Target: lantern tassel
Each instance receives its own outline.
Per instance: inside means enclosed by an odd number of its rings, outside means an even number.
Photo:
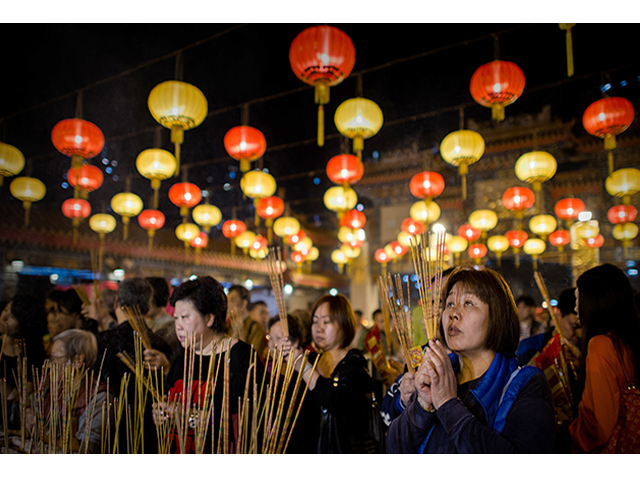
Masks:
[[[492,110],[492,119],[497,121],[498,122],[503,121],[505,118],[505,113],[503,105],[499,104],[493,104],[491,108]]]
[[[196,265],[200,265],[200,248],[196,248],[195,257],[195,263]]]
[[[128,238],[128,231],[129,221],[129,217],[125,216],[123,218],[123,240],[125,240],[125,242]]]
[[[382,276],[385,277],[387,276],[387,262],[382,262],[384,263],[381,263]]]
[[[538,270],[538,267],[537,256],[534,256],[533,259],[533,268],[534,272]]]
[[[612,150],[616,148],[616,140],[615,135],[606,135],[604,138],[604,148],[607,150]]]
[[[267,234],[268,244],[270,245],[272,244],[273,236],[273,231],[271,227],[269,227],[268,230]]]
[[[232,237],[231,242],[231,255],[235,255],[236,253],[236,245],[234,240]]]
[[[462,199],[465,200],[467,199],[467,182],[466,175],[463,175],[462,178]]]
[[[501,266],[501,254],[499,252],[496,254],[497,258],[497,265],[499,269]]]
[[[25,221],[24,225],[27,226],[29,226],[31,202],[27,201],[24,201],[23,203],[23,207],[25,211]]]
[[[515,253],[515,264],[516,268],[519,268],[520,266],[520,258],[519,253]]]
[[[608,167],[609,175],[612,175],[614,171],[613,151],[611,150],[609,150],[608,155]]]
[[[566,33],[566,42],[567,64],[567,76],[572,77],[574,73],[573,51],[572,42],[572,37],[571,28],[567,28]]]
[[[155,234],[155,230],[149,230],[148,233],[148,247],[150,251],[153,247],[153,239]]]
[[[317,133],[317,143],[319,147],[324,146],[324,110],[323,105],[318,105],[318,117],[317,122],[318,120]]]
[[[175,172],[174,177],[177,177],[180,171],[180,144],[175,142],[174,147],[174,155],[176,159],[176,168]]]

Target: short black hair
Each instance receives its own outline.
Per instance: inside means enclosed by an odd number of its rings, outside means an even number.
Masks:
[[[334,323],[339,327],[341,334],[341,340],[338,348],[347,349],[355,337],[356,323],[355,315],[350,302],[347,297],[341,294],[334,296],[327,294],[317,300],[313,306],[311,312],[312,322],[317,309],[324,303],[328,303],[329,316]]]
[[[297,340],[299,346],[302,346],[305,337],[301,323],[298,318],[290,314],[287,314],[287,321],[289,333],[289,337],[294,340]],[[270,331],[272,326],[281,321],[279,316],[275,316],[270,318],[268,322],[268,330]]]
[[[68,289],[70,290],[61,291],[60,294],[50,299],[57,303],[59,309],[64,309],[67,313],[72,315],[76,313],[82,316],[82,309],[83,303],[78,294],[74,289]]]
[[[153,290],[153,296],[152,294],[153,301],[156,307],[166,307],[170,296],[170,292],[169,288],[168,283],[165,278],[157,277],[146,277],[146,279],[150,284]]]
[[[356,315],[358,315],[362,316],[363,314],[364,313],[360,310],[354,310],[354,312],[352,312]]]
[[[525,304],[526,306],[531,307],[536,307],[536,304],[534,300],[531,296],[525,295],[520,295],[515,301],[516,306],[520,304],[521,302]]]
[[[213,324],[210,328],[215,332],[226,332],[227,298],[224,292],[224,288],[217,280],[210,276],[207,276],[184,282],[173,290],[169,301],[171,306],[175,306],[178,301],[185,300],[191,301],[195,309],[203,316],[210,314],[214,314],[214,320]]]
[[[231,291],[236,291],[239,295],[241,299],[247,302],[247,308],[250,306],[251,302],[251,296],[249,290],[247,289],[243,286],[238,284],[233,284],[229,289],[229,293],[233,292]]]
[[[263,300],[258,300],[258,301],[251,303],[249,307],[249,311],[251,311],[255,308],[259,306],[263,306],[268,307],[266,303],[267,302],[261,301]]]
[[[143,316],[149,312],[150,305],[149,303],[153,294],[153,290],[149,282],[143,278],[137,277],[126,279],[119,283],[117,293],[118,302],[121,307],[137,308]]]
[[[576,299],[575,294],[575,288],[566,288],[560,293],[557,306],[560,312],[563,317],[571,314],[575,314]]]
[[[382,314],[382,310],[381,309],[377,309],[373,312],[372,317],[374,317],[378,314]]]

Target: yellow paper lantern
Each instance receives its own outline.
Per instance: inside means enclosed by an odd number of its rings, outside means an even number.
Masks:
[[[295,218],[291,217],[280,217],[274,222],[273,229],[274,233],[280,237],[285,238],[290,235],[293,235],[299,232],[300,228],[300,223]]]
[[[596,237],[600,233],[598,223],[597,221],[587,221],[585,222],[579,222],[574,224],[575,232],[576,236],[580,239],[585,240]]]
[[[487,232],[493,229],[497,225],[498,221],[497,215],[494,211],[486,209],[478,210],[471,213],[468,219],[469,223],[472,227],[477,229],[481,231],[483,235]]]
[[[399,257],[398,256],[390,244],[388,244],[384,247],[384,251],[389,259],[390,260],[395,260]]]
[[[353,248],[348,245],[344,244],[340,247],[340,249],[345,255],[348,260],[354,259],[358,257],[361,253],[361,249],[359,248]]]
[[[202,204],[195,207],[192,212],[192,217],[196,224],[202,227],[206,233],[210,232],[211,227],[218,225],[222,219],[222,214],[219,208],[213,205],[207,204]]]
[[[325,206],[330,210],[339,213],[343,213],[354,208],[356,205],[358,200],[357,195],[353,189],[347,189],[342,186],[335,186],[328,189],[325,193],[323,198]]]
[[[420,244],[421,240],[420,236],[413,235],[406,232],[400,232],[397,237],[398,242],[402,245],[409,248],[414,245]]]
[[[24,156],[20,150],[13,146],[2,142],[0,142],[0,186],[3,186],[4,177],[10,177],[16,175],[22,171],[25,165],[25,160]]]
[[[343,135],[353,140],[353,150],[360,159],[364,144],[364,140],[373,136],[381,129],[383,122],[383,113],[376,103],[368,99],[361,97],[357,97],[345,101],[336,109],[334,121],[339,132]]]
[[[171,129],[171,141],[175,146],[175,156],[177,165],[176,175],[180,168],[180,145],[183,141],[184,131],[194,128],[201,124],[207,116],[208,110],[208,104],[204,95],[196,86],[180,81],[166,81],[153,88],[148,97],[148,107],[154,119],[166,128]]]
[[[615,239],[621,241],[625,251],[625,257],[628,257],[628,246],[630,243],[638,234],[639,229],[637,225],[633,223],[628,222],[623,224],[618,224],[614,226],[612,234]]]
[[[123,224],[123,239],[127,241],[128,235],[128,227],[131,217],[137,216],[142,210],[144,205],[142,199],[135,194],[128,192],[124,192],[115,195],[111,201],[111,209],[117,214],[122,216]]]
[[[23,207],[25,211],[25,226],[29,226],[29,214],[32,203],[39,201],[46,195],[46,187],[43,182],[36,178],[30,177],[18,177],[13,180],[10,185],[10,192],[14,197],[23,202]]]
[[[263,259],[267,256],[269,251],[268,247],[265,247],[258,250],[251,249],[249,250],[249,254],[252,258],[257,259]]]
[[[344,264],[348,263],[349,260],[343,251],[339,249],[335,249],[331,254],[331,259],[334,263],[338,265],[339,271],[339,273],[342,273]]]
[[[302,239],[294,245],[293,244],[292,248],[294,251],[303,252],[307,252],[312,248],[313,244],[312,240],[308,237],[305,237]]]
[[[305,259],[306,262],[309,263],[314,261],[318,259],[319,257],[319,251],[317,247],[313,246],[309,249],[309,250]]]
[[[246,251],[250,248],[256,238],[256,234],[248,230],[234,238],[236,245]]]
[[[111,215],[102,213],[91,215],[89,221],[89,225],[92,230],[102,235],[112,232],[116,227],[117,222],[115,218]]]
[[[450,133],[446,136],[441,143],[440,148],[440,153],[443,159],[448,163],[459,168],[459,173],[462,178],[462,198],[466,199],[467,194],[466,183],[466,176],[468,173],[468,166],[478,161],[484,153],[485,147],[485,143],[483,138],[479,133],[469,130],[461,130]]]
[[[487,248],[496,254],[498,266],[502,265],[501,264],[501,255],[510,248],[509,241],[506,236],[500,235],[493,235],[487,239]]]
[[[624,204],[630,204],[630,197],[640,191],[640,170],[633,168],[623,168],[615,171],[606,178],[605,187],[608,193],[613,196],[622,197]]]
[[[240,186],[244,194],[248,197],[257,200],[274,195],[277,187],[275,178],[271,175],[260,170],[254,170],[245,173],[240,182]]]
[[[546,240],[546,237],[557,229],[557,222],[554,216],[548,215],[536,215],[530,219],[529,224],[529,229],[535,234],[539,236],[544,240]]]
[[[542,240],[537,238],[533,238],[527,240],[524,244],[523,248],[524,252],[532,257],[534,270],[537,270],[537,260],[538,256],[544,252],[546,248],[546,243]]]
[[[460,254],[466,250],[468,246],[468,241],[461,236],[457,235],[453,235],[446,241],[446,245],[448,250],[454,254],[454,258],[457,262],[459,260]]]
[[[347,243],[351,241],[351,240],[355,238],[355,234],[354,230],[348,227],[342,226],[341,226],[338,231],[338,238],[341,243]]]
[[[192,223],[182,223],[176,228],[175,233],[177,238],[182,241],[188,243],[200,233],[198,226]]]
[[[413,204],[410,209],[410,217],[414,220],[426,224],[434,222],[440,218],[441,210],[438,204],[434,201],[418,201]]]
[[[171,177],[176,173],[177,167],[177,161],[173,154],[163,149],[155,148],[143,150],[136,159],[136,167],[139,173],[144,177],[151,180],[151,186],[154,191],[154,209],[158,209],[158,191],[160,187],[161,181]]]
[[[534,151],[522,155],[517,161],[515,167],[516,176],[522,181],[532,184],[532,188],[535,193],[541,191],[541,183],[550,180],[555,174],[557,170],[557,160],[550,154],[543,151]]]

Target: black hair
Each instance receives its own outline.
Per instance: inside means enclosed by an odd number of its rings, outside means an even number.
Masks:
[[[69,315],[77,314],[82,317],[82,309],[83,303],[78,294],[74,289],[68,289],[70,290],[60,291],[60,294],[49,298],[58,304],[58,309],[64,309]]]
[[[562,317],[575,313],[576,300],[575,293],[575,288],[567,288],[562,290],[558,298],[558,304],[557,306],[560,311]]]
[[[251,302],[251,298],[249,290],[244,287],[244,286],[236,284],[234,284],[229,288],[229,292],[230,294],[233,290],[237,292],[241,299],[247,302],[247,308],[250,306]]]
[[[579,295],[579,318],[584,330],[582,345],[582,355],[586,358],[589,341],[597,335],[604,335],[611,332],[624,344],[628,345],[633,353],[636,376],[640,371],[640,317],[629,280],[619,267],[609,264],[604,264],[586,271],[578,278],[577,283]]]
[[[168,283],[165,278],[157,277],[146,277],[146,279],[150,284],[153,290],[152,298],[154,303],[156,307],[166,307],[170,296],[170,292],[169,288]]]
[[[528,307],[536,307],[536,304],[534,300],[531,296],[525,295],[521,295],[515,300],[515,304],[518,305],[522,302],[523,303]]]
[[[289,337],[294,340],[297,340],[301,348],[304,340],[304,334],[303,329],[301,323],[298,318],[290,314],[287,314],[287,321],[289,333]],[[281,321],[279,316],[275,316],[270,318],[268,322],[268,330],[270,331],[272,326]]]
[[[377,309],[373,312],[372,317],[374,317],[378,314],[382,314],[382,313],[381,309]]]
[[[334,296],[328,294],[319,298],[312,307],[311,314],[312,322],[317,309],[323,304],[327,302],[331,321],[336,323],[340,330],[341,334],[341,340],[338,348],[347,349],[355,336],[356,324],[355,316],[350,302],[347,297],[341,294]]]
[[[303,338],[302,339],[300,345],[303,348],[307,346],[311,343],[312,339],[311,329],[312,321],[310,313],[308,311],[301,309],[297,309],[290,314],[297,318],[300,324]]]
[[[123,280],[118,286],[117,297],[118,295],[118,302],[121,307],[135,308],[139,309],[140,313],[144,315],[148,313],[150,306],[149,302],[150,302],[153,292],[152,288],[148,281],[143,278],[136,277]]]
[[[44,361],[45,355],[43,344],[43,337],[48,333],[46,317],[46,313],[43,300],[37,297],[31,295],[19,294],[14,297],[11,302],[11,313],[16,319],[18,323],[18,330],[15,338],[24,341],[28,361],[30,365],[40,367]]]
[[[263,306],[267,307],[267,306],[266,302],[259,300],[258,301],[251,303],[248,310],[251,311],[255,308],[259,306]]]
[[[178,301],[185,300],[191,301],[194,307],[203,317],[209,314],[214,314],[214,320],[213,324],[210,328],[215,332],[226,332],[227,299],[222,286],[217,280],[210,276],[205,276],[189,281],[183,283],[174,289],[169,301],[171,306],[175,306]]]

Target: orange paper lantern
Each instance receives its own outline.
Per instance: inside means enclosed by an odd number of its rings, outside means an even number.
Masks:
[[[224,145],[227,152],[231,157],[240,162],[240,171],[245,172],[250,171],[250,163],[262,157],[265,152],[267,147],[266,140],[262,132],[256,128],[244,125],[234,127],[225,134],[224,141]]]
[[[599,248],[603,246],[604,244],[604,238],[602,234],[598,234],[597,236],[584,240],[588,247],[593,248]]]
[[[566,198],[557,202],[554,209],[555,213],[559,218],[567,221],[572,222],[578,219],[580,213],[584,211],[586,207],[583,201],[577,198]]]
[[[418,235],[424,233],[425,229],[424,225],[422,223],[415,220],[411,218],[406,218],[401,225],[401,230],[406,233],[413,235]]]
[[[364,171],[364,167],[362,162],[356,155],[346,154],[340,154],[331,158],[327,164],[326,171],[328,177],[333,183],[347,187],[356,183],[362,178]]]
[[[233,238],[245,232],[246,231],[246,227],[245,223],[239,220],[229,220],[223,223],[222,229],[223,235],[227,238]]]
[[[591,104],[585,111],[583,115],[583,125],[586,131],[590,134],[604,139],[605,149],[610,150],[616,147],[615,136],[623,132],[630,126],[633,121],[635,114],[633,106],[627,99],[620,97],[607,97],[599,100]]]
[[[80,199],[68,199],[63,202],[62,207],[62,211],[65,216],[74,220],[74,226],[78,226],[77,225],[80,219],[84,219],[89,217],[91,213],[91,205],[86,200]]]
[[[569,244],[570,240],[570,231],[562,229],[558,229],[550,234],[548,238],[550,244],[556,246],[560,251],[560,247],[564,247],[565,245]]]
[[[471,94],[475,101],[481,105],[492,108],[492,118],[497,121],[504,121],[504,107],[511,104],[517,100],[523,92],[525,85],[525,78],[521,69],[514,63],[505,61],[495,60],[478,68],[471,78],[470,87]]]
[[[458,231],[458,235],[459,235],[465,239],[470,243],[476,240],[480,237],[482,233],[480,230],[473,227],[469,224],[464,224],[459,227]]]
[[[201,191],[199,187],[192,183],[182,182],[173,185],[169,191],[169,198],[172,203],[180,208],[180,212],[181,216],[186,217],[188,214],[188,209],[198,204],[201,200]]]
[[[484,258],[487,254],[488,250],[484,244],[473,244],[468,247],[468,251],[469,257],[474,259],[479,264],[480,259]]]
[[[410,192],[416,197],[424,199],[431,199],[440,195],[443,191],[445,187],[443,176],[436,172],[425,171],[417,174],[412,177],[410,184]]]
[[[637,209],[633,205],[627,204],[622,204],[610,208],[607,213],[607,217],[612,224],[621,224],[625,223],[632,222],[636,219],[637,215]]]
[[[535,202],[535,195],[533,191],[524,187],[513,187],[506,190],[503,196],[503,204],[505,208],[513,212],[518,216],[521,217],[525,211],[533,206]]]
[[[63,154],[72,158],[72,166],[80,166],[82,159],[89,159],[94,157],[100,153],[103,149],[105,140],[102,131],[94,124],[85,120],[77,118],[63,120],[57,123],[52,130],[51,137],[52,142],[57,150]]]
[[[366,218],[365,214],[355,209],[351,210],[344,214],[341,220],[341,226],[347,227],[353,229],[359,229],[364,227],[366,223]]]
[[[89,193],[99,188],[103,183],[103,175],[101,169],[95,166],[87,164],[84,164],[79,167],[73,167],[67,171],[67,178],[69,185],[83,192]]]

